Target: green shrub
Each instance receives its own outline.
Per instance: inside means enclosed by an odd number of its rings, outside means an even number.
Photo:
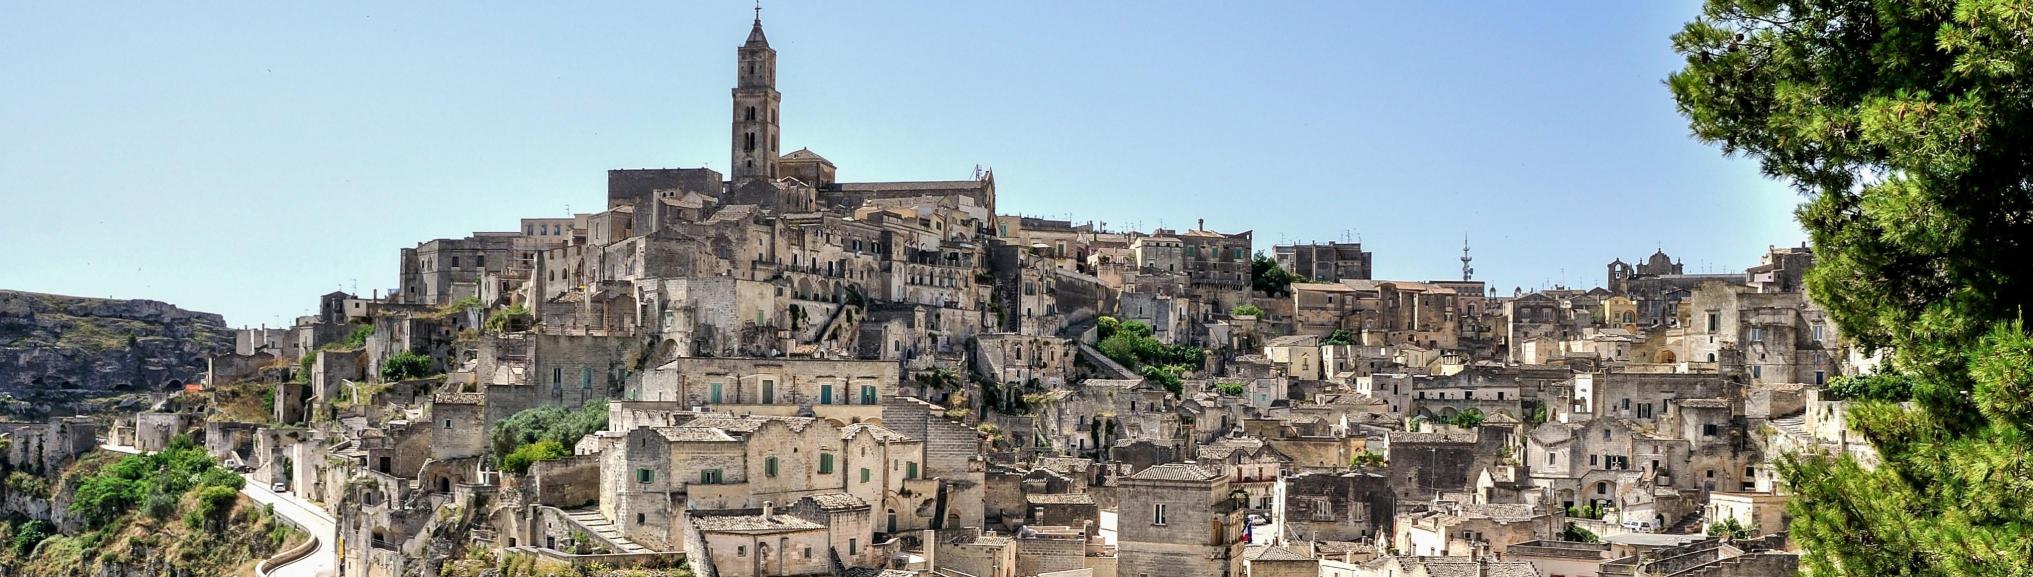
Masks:
[[[1245,384],[1233,382],[1218,383],[1215,387],[1221,393],[1228,396],[1242,396],[1246,391]]]
[[[391,382],[428,376],[432,373],[432,358],[410,351],[402,351],[384,360],[381,375],[383,381]]]
[[[17,557],[26,556],[40,543],[52,535],[52,527],[49,523],[39,520],[30,520],[16,529],[10,544],[12,550]]]
[[[503,470],[516,474],[526,474],[531,465],[537,462],[559,459],[572,454],[555,440],[545,439],[537,442],[521,446],[505,456],[502,461]]]
[[[365,340],[374,333],[374,327],[371,325],[358,325],[348,336],[348,337],[339,343],[339,347],[343,350],[353,350],[361,348],[365,346]]]
[[[583,436],[605,429],[608,423],[606,401],[593,401],[573,411],[557,406],[539,407],[518,412],[495,424],[489,435],[491,449],[497,458],[505,458],[509,453],[542,440],[552,440],[561,447],[573,447]]]
[[[506,308],[497,310],[491,313],[485,322],[485,329],[491,332],[501,332],[525,330],[533,323],[534,318],[532,313],[520,303]],[[793,311],[801,310],[794,307]]]
[[[1236,307],[1231,310],[1231,315],[1238,316],[1244,316],[1261,317],[1264,312],[1261,308],[1253,304],[1245,304]]]
[[[1578,526],[1573,523],[1567,523],[1561,537],[1562,540],[1567,541],[1587,543],[1597,543],[1601,541],[1598,536],[1589,530]]]
[[[68,510],[85,522],[88,528],[101,527],[140,508],[151,517],[166,518],[173,514],[178,498],[195,489],[212,488],[214,493],[233,494],[245,483],[243,478],[220,467],[204,448],[196,446],[188,437],[180,435],[172,438],[165,450],[150,454],[125,456],[80,479]]]

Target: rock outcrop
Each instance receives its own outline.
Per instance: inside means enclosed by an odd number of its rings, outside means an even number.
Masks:
[[[159,301],[102,299],[0,290],[0,393],[16,402],[0,404],[0,413],[21,413],[23,409],[47,411],[50,403],[67,404],[132,393],[165,391],[203,376],[208,356],[231,352],[234,340],[221,315],[189,311]],[[23,400],[34,407],[21,407]]]

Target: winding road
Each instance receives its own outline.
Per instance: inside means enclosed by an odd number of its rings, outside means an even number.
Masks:
[[[299,527],[308,530],[317,543],[315,550],[307,556],[277,568],[261,577],[329,577],[337,573],[337,555],[333,544],[336,539],[336,519],[319,507],[302,499],[291,493],[275,493],[261,483],[249,478],[240,492],[256,503],[272,506],[275,512]],[[105,450],[130,454],[140,454],[137,449],[128,446],[100,445]]]

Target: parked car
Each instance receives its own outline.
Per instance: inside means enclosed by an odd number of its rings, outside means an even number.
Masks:
[[[1266,525],[1270,523],[1270,521],[1266,516],[1259,514],[1251,514],[1246,517],[1250,525]]]
[[[1626,521],[1621,523],[1622,528],[1632,532],[1645,533],[1652,532],[1654,529],[1651,523],[1646,521]]]
[[[284,493],[288,491],[286,483],[282,482],[276,482],[271,485],[270,490],[275,493]]]

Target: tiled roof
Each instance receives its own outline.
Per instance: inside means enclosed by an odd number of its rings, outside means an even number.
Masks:
[[[1039,466],[1047,469],[1064,473],[1079,473],[1089,471],[1094,464],[1092,460],[1074,457],[1046,457],[1039,460]]]
[[[691,516],[691,521],[697,530],[711,532],[748,533],[771,533],[823,529],[825,526],[795,517],[783,515],[773,515],[766,517],[759,515],[740,515],[736,516]]]
[[[845,493],[826,493],[808,496],[821,510],[837,510],[861,508],[870,506],[864,500],[851,494]]]
[[[1392,431],[1387,434],[1389,443],[1472,443],[1477,441],[1477,435],[1473,432],[1408,432]]]
[[[831,164],[830,161],[806,148],[800,148],[799,150],[793,151],[780,157],[778,161],[793,161],[808,160],[828,163]]]
[[[654,427],[653,430],[659,434],[668,442],[729,442],[737,440],[723,430],[708,428],[678,427]]]
[[[868,423],[854,423],[842,429],[842,439],[850,439],[859,434],[866,432],[879,441],[886,442],[900,442],[917,440],[909,436],[889,429],[880,425]]]
[[[712,428],[732,432],[751,433],[759,429],[766,423],[773,421],[781,422],[795,431],[802,432],[805,428],[819,419],[812,417],[759,416],[733,417],[729,416],[708,416],[695,419],[684,424],[685,428]]]
[[[1139,480],[1192,481],[1209,481],[1223,476],[1219,472],[1196,464],[1188,463],[1170,463],[1151,467],[1134,474],[1129,478]]]
[[[479,393],[464,393],[443,392],[433,395],[433,404],[462,405],[478,405],[484,403],[484,395]]]
[[[1487,518],[1500,522],[1512,522],[1528,520],[1538,517],[1538,514],[1531,505],[1517,504],[1466,504],[1459,506],[1461,516],[1471,518]]]
[[[1536,570],[1529,562],[1515,561],[1486,561],[1480,562],[1468,557],[1457,557],[1453,558],[1426,558],[1416,564],[1423,565],[1429,577],[1539,577]],[[1407,562],[1408,568],[1415,563]]]
[[[1093,496],[1083,493],[1063,493],[1059,494],[1032,494],[1026,495],[1026,502],[1032,504],[1079,504],[1088,505],[1095,504]]]
[[[1245,552],[1245,558],[1253,562],[1276,561],[1316,561],[1313,557],[1289,547],[1275,546],[1267,546],[1265,547],[1251,547],[1252,550]]]

